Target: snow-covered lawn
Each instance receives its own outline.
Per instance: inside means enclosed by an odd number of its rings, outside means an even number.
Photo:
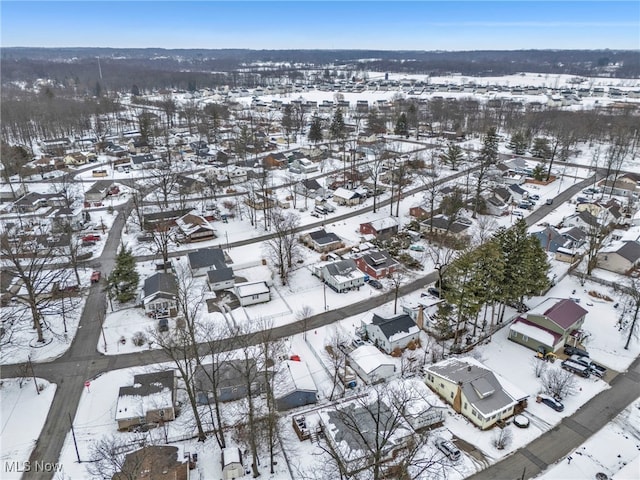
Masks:
[[[16,470],[25,468],[24,462],[28,461],[42,429],[56,390],[56,386],[43,379],[35,378],[40,391],[38,395],[32,378],[28,377],[22,380],[23,384],[21,388],[19,379],[4,379],[0,384],[0,440],[0,460],[2,464],[0,468],[0,476],[3,480],[18,479],[22,475]]]
[[[614,478],[618,480],[637,480],[640,476],[640,398],[633,402],[610,423],[604,427],[571,453],[537,477],[544,480],[564,479],[569,480],[579,480],[589,478],[596,478],[597,473],[604,473],[609,478]]]

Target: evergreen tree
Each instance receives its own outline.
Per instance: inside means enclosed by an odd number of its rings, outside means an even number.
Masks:
[[[508,148],[518,155],[524,155],[528,147],[529,142],[527,137],[522,131],[518,131],[513,134],[509,143]]]
[[[121,303],[125,303],[134,299],[139,281],[139,275],[136,269],[136,262],[131,250],[122,245],[116,257],[116,261],[115,266],[108,278],[108,286],[111,296]]]
[[[342,139],[346,137],[346,129],[341,108],[337,108],[334,114],[330,127],[330,135],[332,140],[338,140]]]
[[[402,112],[397,119],[396,124],[394,131],[396,135],[408,136],[408,131],[407,118],[406,113]]]
[[[418,110],[416,104],[412,102],[409,106],[407,112],[407,127],[415,129],[416,133],[416,140],[420,139],[419,138],[419,121]]]
[[[533,144],[531,151],[531,155],[536,158],[549,159],[551,151],[548,139],[542,137],[538,137],[534,139]]]
[[[462,149],[460,146],[452,143],[448,145],[447,151],[440,156],[441,160],[446,164],[453,170],[458,170],[460,162],[462,161],[464,157]]]
[[[480,155],[480,159],[483,164],[492,165],[496,163],[498,158],[498,138],[495,127],[490,127],[487,132],[483,141],[483,146]]]
[[[282,126],[284,131],[286,135],[287,146],[289,148],[290,136],[293,126],[292,108],[291,104],[287,104],[284,108],[282,119]]]
[[[542,163],[538,163],[532,172],[532,175],[535,180],[541,181],[545,179],[546,177],[545,165]]]
[[[322,127],[322,123],[320,118],[316,116],[313,119],[309,129],[308,138],[309,142],[317,143],[321,142],[323,139]]]

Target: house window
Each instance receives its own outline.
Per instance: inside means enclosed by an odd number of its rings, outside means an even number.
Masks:
[[[472,415],[475,417],[479,416],[478,415],[477,411],[474,409],[472,409]]]
[[[529,337],[523,334],[522,336],[522,340],[526,342],[530,339],[527,338]]]
[[[467,410],[468,406],[467,402],[465,402],[464,405],[464,410]]]
[[[446,388],[445,387],[444,383],[440,383],[440,387],[442,388]]]
[[[251,299],[252,298],[254,300],[255,300],[259,299],[259,295],[252,295]]]
[[[454,392],[451,392],[450,395],[450,396],[453,400],[454,396]]]

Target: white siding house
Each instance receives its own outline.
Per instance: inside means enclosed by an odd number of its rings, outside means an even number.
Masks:
[[[270,289],[266,282],[261,281],[259,282],[250,282],[238,284],[235,285],[235,292],[240,302],[243,307],[256,304],[270,301]]]
[[[372,384],[383,382],[395,375],[396,368],[392,359],[381,352],[375,347],[371,345],[363,345],[352,351],[349,355],[350,365],[357,374],[362,378],[365,383]]]

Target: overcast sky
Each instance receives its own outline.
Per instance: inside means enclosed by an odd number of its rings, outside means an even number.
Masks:
[[[640,49],[640,1],[488,1],[411,1],[407,2],[373,1],[354,2],[342,1],[249,2],[175,1],[57,1],[1,0],[1,46],[85,47],[240,48],[263,49],[347,49],[421,50],[536,49]]]

